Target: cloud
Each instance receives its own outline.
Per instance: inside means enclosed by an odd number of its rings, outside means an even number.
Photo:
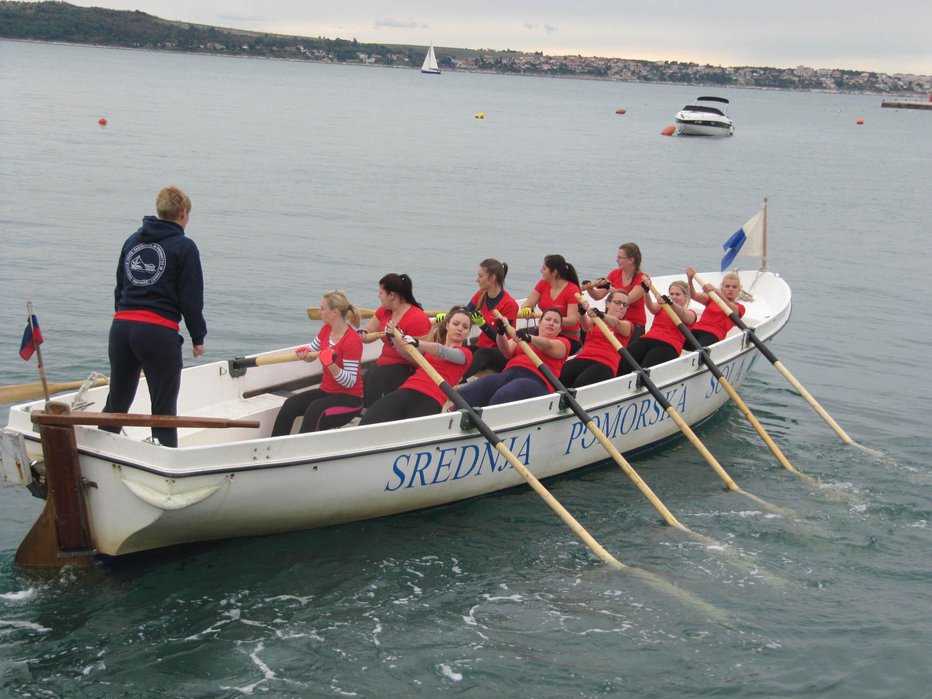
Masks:
[[[545,31],[549,34],[551,34],[557,31],[557,27],[556,27],[552,25],[546,24],[544,26]]]
[[[374,25],[377,28],[403,29],[428,28],[428,25],[419,23],[412,20],[400,20],[393,18],[381,18],[375,20]]]

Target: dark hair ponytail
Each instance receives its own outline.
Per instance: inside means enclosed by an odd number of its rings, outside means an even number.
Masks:
[[[549,270],[557,272],[559,278],[570,282],[579,287],[579,279],[576,271],[573,265],[567,262],[563,256],[554,254],[545,256],[544,260],[544,264]]]
[[[379,285],[383,288],[386,293],[393,293],[409,304],[417,307],[423,309],[420,303],[418,303],[413,294],[413,284],[409,276],[405,274],[388,273],[379,280]]]

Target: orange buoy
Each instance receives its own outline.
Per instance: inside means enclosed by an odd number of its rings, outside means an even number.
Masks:
[[[673,125],[668,125],[661,131],[661,135],[667,136],[671,136],[675,133],[676,127]]]
[[[617,114],[619,114],[621,115],[626,113],[626,109],[624,108],[619,108],[615,110],[616,115]]]
[[[864,123],[864,119],[862,118],[857,118],[856,122],[858,125],[862,125]]]
[[[98,124],[101,126],[106,126],[108,123],[107,119],[103,117],[102,117],[98,120]]]

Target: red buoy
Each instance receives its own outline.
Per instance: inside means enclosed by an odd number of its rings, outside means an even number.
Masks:
[[[661,135],[667,136],[671,136],[675,133],[676,127],[673,125],[668,125],[661,131]]]
[[[107,119],[103,117],[102,117],[98,120],[98,124],[101,126],[106,126],[108,123]]]
[[[864,123],[864,119],[862,118],[857,118],[856,122],[858,125],[862,125]]]
[[[626,109],[624,108],[619,108],[614,112],[617,114],[622,115],[626,113]]]

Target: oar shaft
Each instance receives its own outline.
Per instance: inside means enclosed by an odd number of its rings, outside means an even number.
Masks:
[[[688,529],[680,523],[595,423],[570,392],[547,366],[543,364],[541,360],[530,346],[522,340],[517,339],[517,343],[522,350],[541,372],[552,386],[558,390],[572,410],[616,462],[668,524],[682,530]],[[511,336],[515,337],[516,331],[502,315],[499,311],[495,310],[494,314],[504,322]]]
[[[494,447],[525,480],[531,487],[590,549],[598,558],[612,566],[620,569],[626,567],[598,543],[588,532],[552,495],[512,452],[506,447],[501,439],[479,416],[468,404],[424,357],[415,347],[406,344],[405,348],[409,356],[431,377],[458,408],[467,412],[473,423],[490,444]],[[403,337],[396,327],[394,334],[399,340]]]
[[[662,303],[661,305],[679,329],[692,349],[698,353],[702,361],[742,412],[783,467],[797,475],[802,475],[792,465],[750,410],[746,404],[712,359],[707,348],[702,346],[685,324],[668,304]],[[652,284],[648,288],[659,298],[660,294]]]
[[[45,395],[42,382],[33,383],[12,385],[0,387],[0,404],[13,403],[37,399]],[[49,393],[53,394],[80,388],[85,381],[71,381],[67,382],[47,382]],[[95,379],[91,385],[98,386],[109,383],[109,379]]]
[[[715,291],[711,290],[708,294],[713,301],[720,307],[738,328],[745,331],[747,336],[755,346],[774,366],[804,399],[844,442],[850,445],[860,446],[845,432],[831,416],[796,378],[786,368],[760,338],[741,319],[724,301]],[[706,285],[699,276],[694,274],[694,279],[702,286]]]
[[[675,424],[700,453],[729,490],[740,491],[740,489],[721,465],[682,417],[670,403],[652,380],[649,375],[638,363],[628,350],[617,339],[602,319],[596,316],[595,324],[617,351],[639,376],[641,382],[648,390],[657,402],[673,420]],[[576,296],[582,301],[581,294]]]

